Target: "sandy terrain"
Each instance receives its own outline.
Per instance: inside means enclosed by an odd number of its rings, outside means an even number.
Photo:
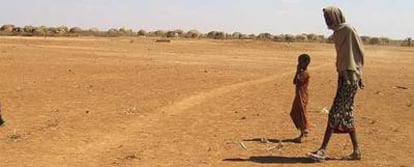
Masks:
[[[331,106],[336,87],[336,75],[334,65],[334,46],[330,44],[281,43],[253,41],[174,40],[170,43],[156,43],[153,39],[121,38],[45,38],[0,37],[0,95],[3,115],[7,121],[5,126],[0,127],[0,166],[66,167],[81,166],[280,166],[318,166],[322,164],[310,164],[305,153],[316,150],[321,142],[328,115],[320,111]],[[366,67],[364,71],[367,88],[357,93],[355,114],[358,136],[363,154],[363,160],[357,162],[327,160],[323,166],[391,166],[400,167],[413,165],[414,117],[414,48],[383,46],[367,46]],[[312,129],[309,137],[301,144],[276,141],[294,138],[299,134],[290,119],[289,114],[294,94],[294,87],[291,82],[296,65],[296,57],[303,52],[313,56],[309,71],[311,75],[309,117]],[[348,135],[334,135],[331,140],[327,154],[332,157],[344,156],[351,152],[351,144]],[[260,138],[267,138],[272,142],[265,144],[260,142]],[[240,140],[246,145],[246,150],[239,147]]]

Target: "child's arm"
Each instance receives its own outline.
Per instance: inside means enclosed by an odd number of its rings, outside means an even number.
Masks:
[[[296,76],[296,85],[299,86],[303,85],[308,82],[309,78],[309,76],[307,72],[305,71],[301,71],[303,72],[299,72]]]

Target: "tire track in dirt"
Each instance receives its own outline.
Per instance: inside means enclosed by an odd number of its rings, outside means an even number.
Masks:
[[[200,104],[209,99],[221,95],[240,89],[244,87],[248,87],[253,85],[265,83],[284,76],[292,74],[292,73],[293,72],[289,71],[276,75],[268,76],[260,79],[243,82],[216,88],[208,92],[203,92],[196,95],[194,95],[180,101],[164,107],[159,110],[163,112],[171,114],[178,114],[185,111],[185,110],[194,106]],[[311,68],[314,69],[318,69],[326,66],[329,64],[324,64]]]
[[[158,120],[163,117],[168,116],[177,115],[184,112],[188,109],[201,104],[215,97],[230,93],[240,89],[269,82],[287,75],[291,75],[293,71],[288,71],[275,75],[268,76],[263,78],[243,82],[216,88],[206,92],[202,92],[198,94],[189,97],[182,100],[161,108],[154,111],[147,115],[145,123],[142,120],[139,122],[135,120],[128,121],[123,124],[128,125],[128,129],[135,129],[132,131],[116,131],[109,134],[101,137],[103,140],[91,143],[87,146],[80,146],[81,152],[86,153],[84,154],[89,156],[81,159],[88,160],[97,160],[103,158],[104,152],[107,152],[111,150],[111,148],[121,145],[126,142],[131,138],[137,138],[141,135],[143,130],[148,129],[155,126],[159,126],[163,123]],[[315,66],[311,69],[314,70],[319,69],[329,65],[331,65],[327,63],[321,65]],[[121,138],[116,136],[129,136],[126,138]],[[175,119],[179,119],[176,116]]]

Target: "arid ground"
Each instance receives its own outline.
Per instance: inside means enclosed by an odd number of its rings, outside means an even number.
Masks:
[[[31,166],[35,167],[112,166],[221,166],[321,166],[309,161],[306,154],[317,149],[321,142],[328,115],[323,111],[330,108],[336,89],[335,54],[333,44],[305,43],[282,43],[258,41],[204,40],[174,40],[169,43],[156,43],[154,39],[138,38],[65,38],[21,37],[0,37],[0,91],[2,114],[6,121],[5,126],[0,127],[0,166],[10,167]],[[357,93],[355,113],[358,137],[363,154],[362,161],[348,161],[332,160],[324,162],[323,166],[412,166],[414,162],[414,74],[414,48],[387,46],[366,46],[364,77],[367,87]],[[294,94],[293,78],[297,56],[302,53],[308,53],[313,57],[309,70],[311,77],[309,115],[311,130],[309,137],[302,144],[292,143],[288,141],[299,134],[290,119],[289,114]],[[328,155],[334,158],[350,154],[352,146],[348,135],[333,135],[328,150]],[[267,138],[271,143],[261,143],[260,138]],[[240,141],[247,147],[242,149]]]

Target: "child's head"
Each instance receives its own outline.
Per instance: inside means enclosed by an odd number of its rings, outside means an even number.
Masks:
[[[298,58],[298,67],[299,67],[304,70],[306,70],[311,61],[311,59],[309,55],[307,54],[301,54]]]

